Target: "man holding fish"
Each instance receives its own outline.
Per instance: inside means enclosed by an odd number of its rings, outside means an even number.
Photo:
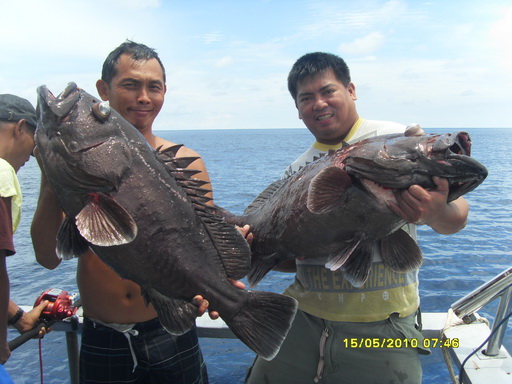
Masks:
[[[363,285],[355,288],[340,269],[333,271],[325,268],[326,258],[308,258],[281,263],[276,269],[285,272],[296,272],[295,282],[284,292],[299,301],[299,309],[291,328],[277,356],[269,362],[257,357],[246,378],[246,383],[367,383],[380,382],[421,383],[421,368],[418,353],[428,354],[429,350],[423,347],[423,337],[416,324],[419,308],[418,283],[418,268],[408,272],[395,272],[382,263],[379,250],[374,247],[372,253],[372,267]],[[284,178],[289,177],[306,165],[328,152],[342,147],[345,142],[353,143],[369,137],[392,133],[403,133],[406,127],[397,123],[365,120],[359,116],[355,104],[357,99],[355,86],[351,81],[349,70],[343,59],[331,54],[318,52],[304,55],[293,65],[288,78],[288,86],[298,111],[299,117],[315,137],[316,143],[286,169]],[[389,202],[388,208],[407,222],[403,229],[415,240],[416,236],[415,224],[426,224],[440,234],[453,234],[465,227],[469,209],[465,199],[459,198],[448,203],[449,184],[446,179],[434,178],[435,188],[428,190],[417,184],[394,194],[395,201]]]
[[[134,383],[208,383],[205,364],[199,346],[195,328],[179,336],[172,336],[162,327],[154,307],[145,303],[140,286],[129,280],[122,279],[93,252],[89,249],[78,261],[77,280],[84,311],[84,322],[80,358],[80,379],[82,383],[113,382]],[[111,107],[117,111],[141,133],[153,149],[170,147],[174,144],[155,135],[152,130],[154,121],[163,105],[166,88],[165,70],[156,52],[145,45],[127,41],[110,53],[103,65],[102,78],[97,83],[97,89],[101,99],[109,101]],[[56,196],[43,174],[40,197],[32,226],[32,236],[37,260],[45,267],[52,269],[58,266],[61,261],[55,251],[56,243],[55,238],[64,217]],[[186,147],[181,147],[176,156],[198,158],[188,166],[200,172],[193,177],[206,182],[205,186],[209,187],[210,180],[203,161],[196,152]],[[205,312],[209,303],[200,296],[195,296],[199,315]],[[219,315],[210,311],[210,317],[215,318]],[[247,236],[248,227],[241,231]],[[240,287],[244,284],[233,282]],[[144,357],[147,350],[150,356]]]

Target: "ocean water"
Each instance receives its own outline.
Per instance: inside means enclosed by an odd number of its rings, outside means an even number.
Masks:
[[[484,164],[489,170],[489,176],[482,185],[466,196],[471,208],[468,226],[456,235],[440,236],[427,227],[419,227],[419,241],[426,260],[420,272],[420,292],[423,312],[446,312],[451,304],[512,265],[512,233],[512,163],[508,147],[512,129],[467,129],[473,140],[472,156]],[[285,167],[312,143],[312,135],[305,129],[180,131],[158,131],[159,135],[174,142],[183,143],[199,152],[204,158],[212,181],[216,203],[236,213],[241,213],[257,194],[281,175]],[[53,287],[77,293],[75,278],[76,260],[64,261],[57,269],[50,271],[43,268],[35,261],[30,239],[30,224],[39,190],[39,171],[36,162],[32,159],[19,173],[25,200],[21,224],[15,237],[17,255],[8,259],[8,267],[11,284],[11,297],[20,304],[31,305],[42,291]],[[238,340],[200,339],[212,384],[242,384],[245,373],[255,355]],[[67,356],[64,333],[54,331],[42,340],[42,360],[44,383],[69,383]],[[37,340],[31,340],[15,351],[5,366],[17,384],[31,384],[40,382],[39,346]],[[424,383],[447,384],[451,382],[441,354],[437,349],[432,355],[422,358]],[[293,280],[294,275],[272,272],[259,284],[258,289],[280,292]],[[478,312],[492,322],[498,304],[496,300]],[[512,348],[512,325],[509,324],[504,344],[511,352]],[[436,129],[429,132],[441,133],[455,131],[446,129]],[[18,334],[10,329],[9,340]]]

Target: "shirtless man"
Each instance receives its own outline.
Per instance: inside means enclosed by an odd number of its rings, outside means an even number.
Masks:
[[[131,383],[208,383],[205,364],[199,346],[195,328],[183,335],[176,337],[169,334],[162,327],[152,305],[146,306],[138,285],[128,280],[123,280],[90,250],[78,259],[77,280],[84,312],[84,326],[80,357],[80,383],[114,382]],[[163,104],[166,91],[166,81],[165,70],[156,52],[144,45],[127,41],[110,53],[103,65],[102,78],[96,84],[100,97],[138,129],[152,147],[168,147],[175,144],[155,135],[152,130],[153,123]],[[49,269],[57,267],[61,261],[55,253],[56,236],[63,217],[53,190],[43,175],[39,200],[32,224],[32,236],[36,257],[39,263]],[[182,147],[178,152],[177,157],[199,157],[188,167],[202,171],[194,177],[208,182],[204,188],[211,188],[209,176],[202,158],[192,149]],[[198,304],[198,314],[203,314],[209,304],[199,296],[193,298]],[[212,318],[218,317],[217,313],[209,313]],[[247,235],[247,225],[242,232]]]

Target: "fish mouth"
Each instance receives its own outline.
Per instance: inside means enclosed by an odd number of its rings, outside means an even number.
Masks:
[[[433,142],[430,152],[425,155],[445,168],[439,170],[439,175],[433,175],[446,178],[449,183],[449,200],[467,193],[474,189],[487,177],[488,171],[483,165],[471,157],[471,142],[470,135],[466,132],[457,132],[453,134],[447,134],[440,136]]]
[[[46,132],[50,138],[55,137],[62,143],[62,147],[70,154],[77,153],[82,153],[102,145],[110,140],[95,141],[87,145],[79,146],[77,142],[72,140],[68,142],[62,138],[63,131],[59,127],[63,124],[71,120],[73,113],[77,107],[82,96],[80,89],[75,82],[70,82],[62,92],[56,98],[53,94],[44,84],[37,89],[38,97],[38,114],[42,122],[55,122],[55,124],[48,124],[48,127],[52,127],[57,129],[53,132]],[[39,125],[39,129],[44,129],[45,123]],[[48,128],[46,130],[52,131]]]
[[[44,84],[37,89],[38,97],[38,113],[42,118],[49,117],[47,115],[50,111],[58,120],[62,120],[66,117],[69,116],[80,98],[80,94],[78,86],[74,82],[70,82],[62,92],[56,97],[53,94]]]

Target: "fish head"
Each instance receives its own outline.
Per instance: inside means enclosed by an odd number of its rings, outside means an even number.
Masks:
[[[436,188],[433,177],[447,178],[449,185],[448,201],[452,201],[474,189],[483,182],[489,171],[480,163],[471,157],[471,140],[469,134],[465,132],[460,132],[441,134],[408,134],[407,130],[405,134],[379,136],[359,142],[348,148],[347,153],[342,160],[346,172],[361,182],[368,191],[384,200],[393,200],[393,190],[407,189],[412,185],[416,184],[428,189]]]
[[[38,88],[38,101],[37,105],[38,123],[36,131],[36,143],[45,170],[49,178],[58,189],[59,179],[67,180],[72,179],[74,183],[62,183],[68,186],[72,185],[78,189],[98,191],[102,190],[107,191],[115,189],[117,182],[130,166],[131,154],[119,129],[131,125],[105,103],[81,89],[74,83],[69,83],[65,90],[56,97],[43,85]]]

